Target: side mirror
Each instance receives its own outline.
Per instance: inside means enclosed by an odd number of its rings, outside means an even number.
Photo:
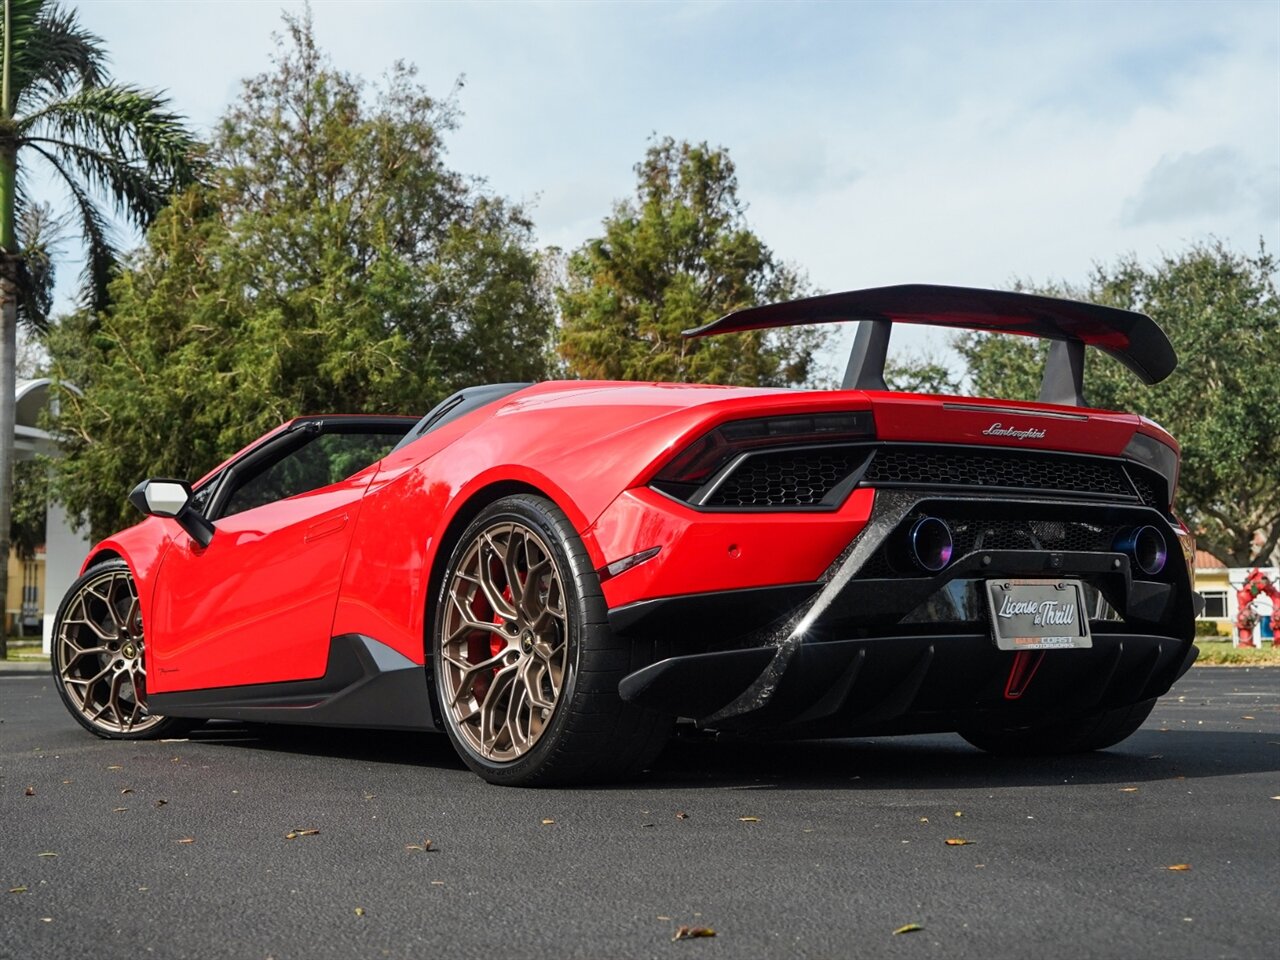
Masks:
[[[147,479],[138,484],[128,496],[128,501],[146,515],[173,519],[202,547],[208,547],[216,530],[211,523],[191,506],[192,493],[190,485],[185,481],[170,479]]]

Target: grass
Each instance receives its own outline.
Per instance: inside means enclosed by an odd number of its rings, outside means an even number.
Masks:
[[[7,655],[5,659],[10,662],[46,661],[47,657],[42,653],[42,641],[40,637],[10,637],[7,642]]]
[[[1270,640],[1262,641],[1269,645],[1259,648],[1233,647],[1229,639],[1223,638],[1219,640],[1203,637],[1197,637],[1195,642],[1201,651],[1195,665],[1226,666],[1280,666],[1280,647],[1270,646]]]

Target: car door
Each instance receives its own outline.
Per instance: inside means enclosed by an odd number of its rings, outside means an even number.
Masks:
[[[157,578],[147,634],[150,688],[156,693],[312,679],[324,674],[337,595],[348,546],[362,497],[382,457],[416,421],[410,417],[336,417],[298,420],[226,468],[207,492],[203,489],[196,495],[216,532],[206,548],[180,533],[164,557]]]

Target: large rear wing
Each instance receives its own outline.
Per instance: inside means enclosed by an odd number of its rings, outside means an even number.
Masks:
[[[844,321],[861,321],[842,383],[842,389],[885,390],[884,369],[892,323],[900,322],[1033,336],[1052,340],[1039,398],[1042,402],[1083,406],[1083,356],[1086,343],[1112,355],[1146,384],[1159,383],[1173,372],[1177,363],[1175,351],[1161,328],[1145,314],[1082,302],[1021,293],[929,285],[900,285],[824,295],[741,310],[683,334],[691,337],[774,327]]]

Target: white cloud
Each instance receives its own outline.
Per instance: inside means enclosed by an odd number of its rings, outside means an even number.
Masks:
[[[781,256],[805,268],[824,289],[843,289],[908,281],[1000,286],[1015,277],[1083,279],[1092,263],[1132,251],[1149,260],[1211,233],[1249,249],[1260,235],[1280,250],[1280,5],[1255,3],[1031,4],[919,3],[804,4],[404,4],[331,0],[313,4],[318,38],[338,66],[374,78],[398,57],[417,63],[430,90],[441,95],[465,72],[462,127],[449,139],[451,161],[461,170],[485,176],[492,190],[533,204],[540,242],[571,249],[597,233],[613,202],[634,190],[633,168],[652,133],[709,141],[731,149],[752,225]],[[265,70],[279,11],[272,4],[93,2],[79,8],[89,27],[104,36],[122,78],[171,89],[176,105],[207,128],[236,93],[240,77]]]
[[[1222,146],[1193,153],[1162,156],[1144,181],[1138,194],[1126,200],[1121,222],[1127,226],[1175,222],[1198,216],[1227,214],[1253,199],[1250,188],[1259,181],[1250,175],[1238,151]]]

